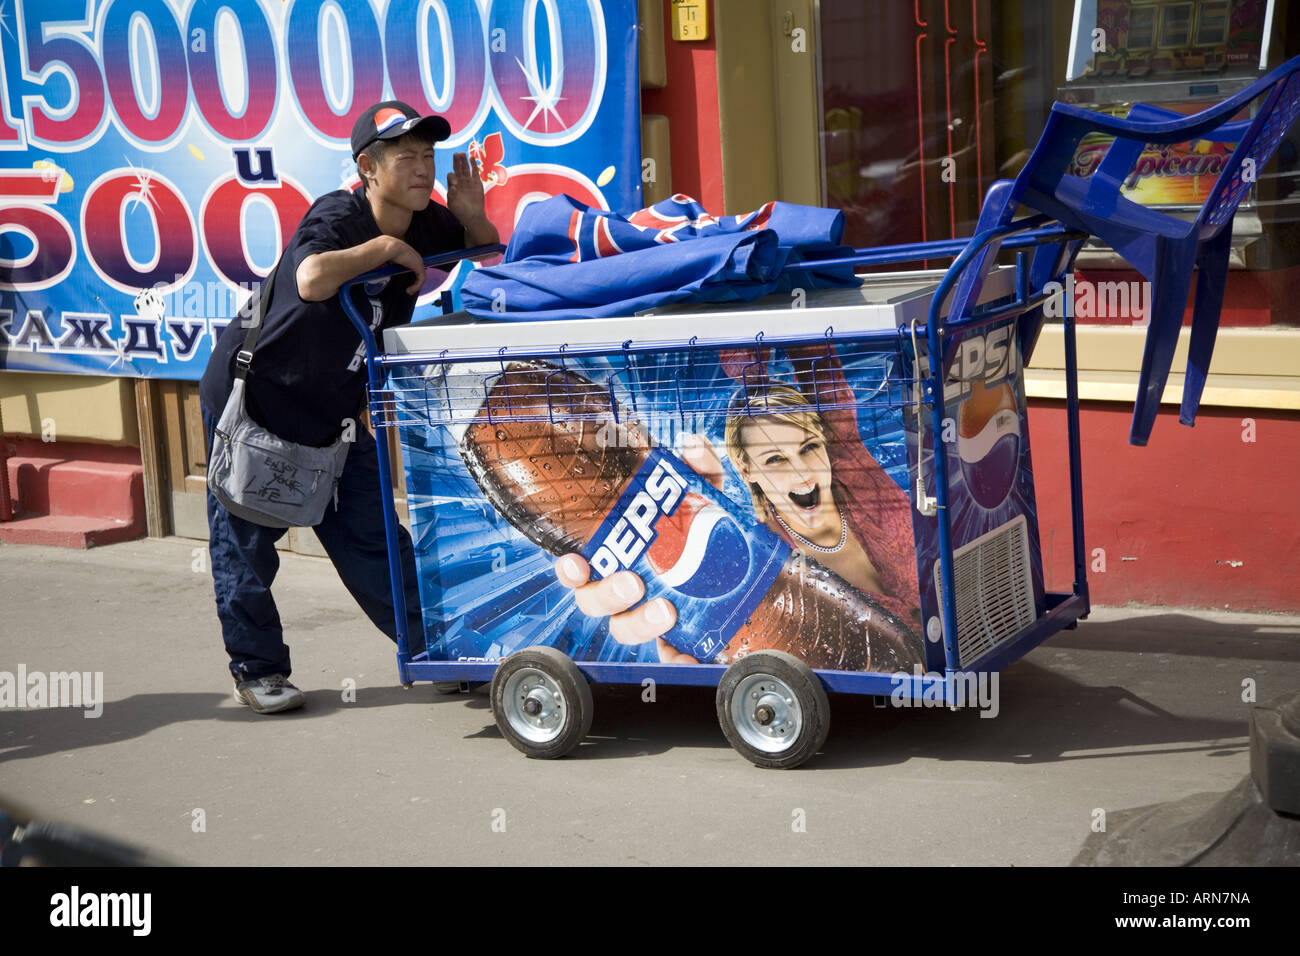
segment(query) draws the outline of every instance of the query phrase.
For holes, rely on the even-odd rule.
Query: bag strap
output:
[[[243,348],[236,354],[235,365],[235,379],[244,380],[251,363],[253,351],[256,345],[273,290],[273,283],[281,260],[277,260],[271,271],[260,286],[254,311],[254,319],[244,341]]]

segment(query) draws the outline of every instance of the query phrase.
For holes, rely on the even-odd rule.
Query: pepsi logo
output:
[[[662,455],[640,488],[619,515],[610,514],[595,538],[601,542],[590,558],[591,569],[598,579],[603,579],[623,568],[629,568],[656,538],[658,525],[662,516],[673,514],[682,501],[687,483]]]
[[[661,517],[655,528],[656,538],[647,551],[647,561],[662,583],[687,596],[698,598],[716,598],[731,592],[744,581],[749,567],[749,544],[742,530],[724,509],[695,494],[687,494],[674,514]]]
[[[982,335],[965,336],[960,342],[952,356],[952,365],[945,387],[945,401],[955,404],[971,393],[975,384],[1003,380],[1017,372],[1019,351],[1015,342],[1015,327],[1014,323]]]
[[[396,124],[404,122],[406,118],[405,114],[399,109],[390,107],[377,111],[374,117],[375,126],[378,133],[382,133]]]
[[[989,389],[978,379],[973,384],[969,395],[959,408],[957,446],[962,476],[973,499],[984,509],[992,509],[1004,502],[1013,487],[1018,468],[1021,449],[1020,419],[1014,393],[1009,381]]]

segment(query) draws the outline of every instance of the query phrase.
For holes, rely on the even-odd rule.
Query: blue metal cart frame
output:
[[[972,239],[912,244],[858,251],[851,257],[800,264],[804,268],[834,264],[874,266],[955,257],[932,297],[925,326],[868,332],[837,332],[830,328],[817,342],[876,342],[906,349],[913,334],[926,337],[930,355],[941,355],[945,337],[1035,313],[1050,297],[1045,288],[1031,288],[1031,250],[1054,246],[1062,250],[1055,260],[1066,268],[1087,235],[1041,214],[980,230]],[[910,675],[818,669],[816,673],[828,691],[946,701],[950,706],[972,702],[957,686],[964,676],[1003,670],[1059,630],[1071,628],[1090,611],[1083,534],[1079,415],[1074,318],[1067,313],[1064,322],[1071,515],[1075,577],[1071,592],[1046,592],[1045,614],[963,669],[959,665],[952,543],[948,509],[948,463],[945,455],[935,455],[945,667],[944,674]],[[339,289],[343,307],[365,344],[371,418],[377,443],[383,514],[397,627],[399,680],[406,686],[417,680],[490,682],[499,663],[428,660],[427,651],[412,655],[405,627],[406,611],[387,433],[395,425],[384,382],[387,370],[404,365],[527,358],[557,358],[610,352],[609,347],[556,345],[555,349],[445,350],[429,353],[384,355],[351,298],[352,287],[403,271],[388,266],[355,278]],[[640,683],[648,678],[667,685],[717,686],[727,668],[721,664],[614,663],[574,662],[589,682]],[[939,312],[952,291],[954,306],[977,299],[979,282],[997,248],[1017,251],[1015,295],[967,310],[945,321]],[[931,404],[933,434],[940,434],[947,414],[942,387],[943,362],[932,362],[922,388],[925,402]],[[624,345],[627,353],[750,343],[691,340]],[[429,267],[501,252],[500,246],[484,246],[425,260]],[[809,337],[760,336],[762,344],[808,344]],[[443,298],[444,313],[450,311],[448,298]]]

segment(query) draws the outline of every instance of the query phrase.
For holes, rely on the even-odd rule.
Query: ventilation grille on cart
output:
[[[1026,520],[1022,515],[954,551],[954,569],[959,665],[966,667],[1000,643],[1034,622],[1035,616]],[[939,561],[934,566],[936,593],[942,594]]]

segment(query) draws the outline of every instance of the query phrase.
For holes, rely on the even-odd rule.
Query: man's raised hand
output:
[[[476,170],[472,166],[467,153],[454,153],[453,158],[453,170],[447,174],[447,207],[463,225],[468,226],[485,217],[483,184]]]

